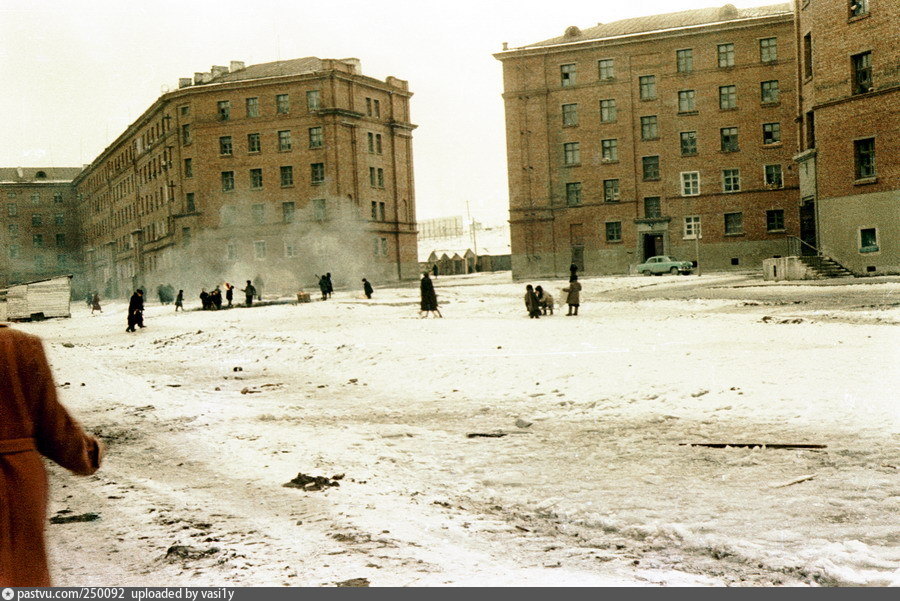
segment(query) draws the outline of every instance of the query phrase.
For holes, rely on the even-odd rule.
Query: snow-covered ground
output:
[[[53,468],[51,512],[100,513],[97,521],[48,526],[57,585],[328,585],[357,578],[379,585],[541,585],[900,584],[898,437],[900,285],[897,278],[845,283],[768,284],[751,275],[585,278],[581,315],[527,319],[523,301],[524,286],[503,273],[436,279],[444,319],[419,319],[416,287],[380,288],[369,302],[356,291],[337,291],[331,301],[175,314],[171,306],[148,305],[145,331],[125,333],[125,303],[109,303],[101,316],[75,305],[73,318],[15,326],[44,337],[65,404],[109,445],[106,463],[96,476],[80,479]],[[311,492],[281,486],[300,472],[315,476],[345,475],[339,486]],[[821,443],[820,450],[686,446],[701,443]],[[537,282],[561,299],[562,281]],[[471,433],[505,433],[502,437],[466,437]]]

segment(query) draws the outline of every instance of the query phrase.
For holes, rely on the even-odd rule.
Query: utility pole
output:
[[[701,223],[700,218],[701,217],[697,216],[697,222],[693,225],[695,225],[694,237],[695,243],[695,255],[697,264],[696,275],[701,276],[700,258],[699,251],[699,240],[701,236]]]
[[[475,271],[477,272],[478,261],[477,238],[474,219],[472,219],[470,211],[469,201],[467,199],[466,204],[467,210],[467,214],[470,225],[470,230],[472,238],[473,246],[473,251],[475,255]]]

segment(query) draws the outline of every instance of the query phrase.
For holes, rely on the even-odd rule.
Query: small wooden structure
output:
[[[65,275],[52,278],[19,284],[0,291],[0,321],[25,321],[61,317],[71,317],[70,306],[72,275]]]

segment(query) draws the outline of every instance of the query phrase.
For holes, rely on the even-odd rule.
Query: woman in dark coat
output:
[[[530,318],[540,318],[541,312],[539,302],[532,285],[528,284],[526,287],[526,291],[524,299],[526,308]]]
[[[433,284],[427,272],[424,271],[420,286],[421,296],[421,308],[420,313],[422,317],[427,317],[429,312],[435,312],[437,316],[443,318],[439,310],[436,295]]]
[[[48,481],[41,455],[80,475],[90,475],[98,469],[102,455],[102,445],[93,437],[87,434],[57,400],[56,388],[40,339],[9,328],[0,323],[0,413],[3,417],[0,421],[0,587],[45,587],[51,585],[44,539],[44,525],[47,519]]]
[[[363,283],[364,293],[367,299],[371,299],[373,292],[373,288],[370,282],[364,277],[362,280]]]
[[[319,286],[322,296],[323,301],[327,300],[329,293],[329,283],[327,277],[324,275],[319,278]]]

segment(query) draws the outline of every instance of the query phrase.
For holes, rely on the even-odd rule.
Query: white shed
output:
[[[16,285],[0,291],[0,320],[14,321],[58,317],[70,317],[71,275],[67,275],[48,279]]]

